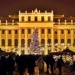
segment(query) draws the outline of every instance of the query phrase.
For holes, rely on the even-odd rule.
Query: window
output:
[[[35,21],[37,21],[37,16],[35,16]]]
[[[41,29],[41,33],[44,34],[44,29]]]
[[[8,46],[11,46],[12,44],[12,43],[11,39],[8,39]]]
[[[5,30],[2,30],[2,34],[5,34]]]
[[[61,39],[61,43],[64,43],[64,39]]]
[[[22,17],[22,21],[24,21],[24,17]]]
[[[44,16],[42,16],[41,19],[41,21],[44,21]]]
[[[70,34],[70,30],[68,30],[68,34]]]
[[[11,30],[10,31],[9,29],[8,34],[11,34]]]
[[[48,16],[48,21],[50,21],[50,16]]]
[[[25,45],[25,40],[23,39],[21,39],[21,47],[24,47]]]
[[[58,39],[56,39],[55,38],[54,43],[58,43]]]
[[[31,34],[31,29],[28,29],[28,34]]]
[[[74,38],[74,42],[75,44],[75,40]]]
[[[5,39],[2,39],[2,46],[5,46]]]
[[[64,34],[64,30],[61,30],[61,34]]]
[[[51,43],[51,39],[48,39],[48,43],[50,44]]]
[[[73,46],[75,46],[75,40],[74,38]]]
[[[45,39],[41,39],[41,46],[44,47],[45,45]]]
[[[48,46],[50,46],[51,42],[51,39],[47,39],[49,40],[46,42],[48,42]]]
[[[23,30],[22,28],[21,33],[24,34],[24,29]]]
[[[18,30],[15,30],[15,34],[18,34]]]
[[[31,21],[31,17],[29,15],[28,17],[28,21]]]
[[[71,39],[67,39],[67,43],[71,43]]]
[[[57,31],[55,31],[55,34],[57,34]]]
[[[31,39],[28,39],[28,48],[30,45]]]
[[[51,34],[51,30],[49,28],[48,30],[48,34]]]
[[[74,29],[74,33],[75,35],[75,31]]]
[[[18,39],[15,39],[14,44],[16,48],[18,45]]]

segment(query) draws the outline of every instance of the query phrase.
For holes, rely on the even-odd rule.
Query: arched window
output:
[[[61,39],[61,43],[64,43],[64,39]]]
[[[28,48],[30,45],[31,39],[28,39]]]
[[[58,43],[58,39],[54,39],[54,43],[57,44]]]
[[[74,38],[73,46],[75,46],[75,40]]]
[[[74,38],[74,42],[75,44],[75,40]]]
[[[45,39],[41,39],[41,46],[44,47],[45,45]]]
[[[14,43],[16,48],[18,45],[18,39],[17,40],[16,38]]]
[[[67,39],[67,43],[71,44],[69,43],[71,43],[71,39]]]
[[[51,44],[51,39],[47,39],[49,40],[47,42],[49,47]]]
[[[11,46],[12,44],[12,43],[11,39],[8,39],[8,46]]]
[[[25,45],[25,40],[23,39],[21,39],[21,47],[24,47]]]
[[[2,39],[2,46],[5,46],[5,39]]]

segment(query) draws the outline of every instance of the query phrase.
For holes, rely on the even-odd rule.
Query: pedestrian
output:
[[[62,57],[60,57],[57,61],[57,66],[59,70],[59,75],[63,74],[62,73],[62,67],[64,63],[62,59]]]
[[[39,75],[42,75],[44,71],[44,63],[43,56],[40,56],[36,62],[36,64],[39,68]]]
[[[48,75],[49,71],[49,56],[48,54],[45,58],[45,60],[47,67],[47,71],[46,71]]]
[[[51,75],[55,74],[54,73],[53,71],[54,69],[55,59],[54,61],[53,55],[49,55],[49,64],[51,68]]]

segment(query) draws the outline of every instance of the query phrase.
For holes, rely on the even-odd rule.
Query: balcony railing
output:
[[[54,22],[54,25],[75,25],[75,22],[71,23],[72,22],[65,22],[67,23],[63,22]]]

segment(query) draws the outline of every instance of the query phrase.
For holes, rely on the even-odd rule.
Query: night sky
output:
[[[65,14],[65,16],[75,16],[75,0],[0,0],[0,16],[6,16],[10,14],[14,14],[12,15],[17,14],[18,14],[19,9],[20,10],[23,11],[28,10],[29,12],[33,9],[34,10],[36,8],[42,10],[40,11],[45,11],[45,10],[49,11],[54,10],[54,14]]]

